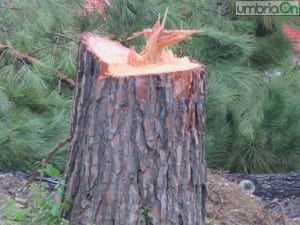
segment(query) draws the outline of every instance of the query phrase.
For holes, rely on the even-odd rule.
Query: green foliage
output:
[[[141,207],[141,212],[139,218],[139,222],[140,222],[145,225],[153,225],[154,223],[153,224],[153,219],[151,213],[151,209],[147,207]]]
[[[214,220],[213,220],[209,222],[209,225],[217,225],[216,221]]]
[[[48,225],[70,225],[69,221],[65,220],[61,216],[63,210],[65,211],[69,209],[69,205],[62,203],[62,199],[64,192],[64,185],[61,181],[55,188],[54,191],[50,192],[49,191],[45,183],[32,184],[29,189],[29,194],[27,198],[27,202],[26,207],[20,207],[17,203],[15,199],[10,198],[6,200],[6,206],[3,210],[3,215],[1,215],[3,220],[6,224],[31,225],[41,225],[39,224]],[[54,174],[55,176],[60,175],[57,169],[48,163],[41,172],[49,175]]]
[[[7,49],[0,49],[0,99],[1,103],[0,114],[0,170],[31,169],[39,161],[46,156],[47,152],[59,141],[69,135],[71,97],[71,91],[58,80],[53,71],[54,68],[71,77],[75,78],[75,58],[77,45],[70,39],[55,35],[64,32],[68,32],[74,18],[74,13],[67,7],[62,7],[70,4],[65,1],[29,1],[14,0],[6,7],[0,7],[2,29],[0,29],[0,43],[11,47]],[[24,53],[36,58],[46,65],[44,66],[25,61],[18,56],[18,52]],[[66,157],[58,156],[54,163],[62,170],[66,163]]]
[[[239,65],[244,63],[249,57],[251,55],[254,48],[254,41],[252,36],[247,34],[234,34],[219,30],[215,28],[211,27],[205,27],[201,29],[205,32],[198,35],[194,35],[193,41],[186,43],[186,50],[185,54],[192,55],[207,64],[224,63],[230,63],[235,62],[235,65]]]
[[[300,17],[242,17],[238,18],[232,14],[233,1],[226,0],[216,6],[215,1],[201,1],[197,2],[186,1],[187,22],[191,28],[204,30],[203,34],[195,35],[192,41],[185,44],[183,54],[190,55],[206,64],[209,72],[207,113],[206,148],[206,158],[209,166],[215,168],[248,173],[281,172],[298,169],[300,160],[298,143],[300,131],[297,127],[300,120],[298,101],[295,97],[299,91],[299,82],[294,83],[299,75],[292,62],[293,54],[290,43],[282,32],[282,23],[296,24]],[[276,77],[278,71],[284,75]]]
[[[51,164],[47,164],[45,167],[44,171],[46,175],[50,176],[51,177],[57,177],[57,178],[61,176],[61,175],[60,171]]]
[[[292,52],[292,47],[288,39],[284,35],[281,31],[279,31],[271,34],[265,37],[257,37],[255,38],[256,44],[256,48],[250,58],[251,62],[252,63],[257,66],[262,67],[263,69],[274,66],[274,64],[278,64],[286,58],[290,58],[293,53]]]
[[[48,225],[70,225],[69,221],[65,220],[61,218],[61,214],[62,210],[68,210],[68,205],[61,203],[61,199],[57,200],[61,195],[63,191],[63,185],[61,184],[55,188],[57,188],[56,192],[49,193],[46,189],[45,185],[39,184],[33,184],[30,188],[30,194],[28,200],[28,204],[26,208],[20,208],[14,199],[7,199],[6,204],[4,221],[5,221],[7,225],[9,220],[10,222],[14,221],[14,224],[23,225],[41,225],[39,224]]]
[[[207,114],[208,124],[207,147],[207,160],[210,165],[215,165],[219,168],[227,169],[228,167],[233,171],[241,171],[247,173],[280,172],[299,169],[300,152],[299,149],[299,137],[300,133],[299,126],[300,119],[299,101],[295,96],[299,87],[292,81],[299,78],[299,73],[293,72],[285,76],[266,78],[258,85],[254,86],[249,89],[244,88],[244,93],[240,91],[235,94],[236,100],[232,96],[232,101],[227,99],[230,105],[220,101],[216,103],[223,110],[219,113],[209,105]],[[213,101],[212,99],[210,94],[208,101]],[[226,105],[223,108],[222,103]],[[220,162],[222,166],[218,166]],[[234,85],[229,86],[234,87]]]

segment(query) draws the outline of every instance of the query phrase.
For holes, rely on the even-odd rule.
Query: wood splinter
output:
[[[150,64],[170,63],[176,60],[176,58],[173,54],[171,50],[166,50],[165,47],[178,43],[182,41],[191,39],[191,35],[203,32],[200,30],[165,30],[164,28],[167,16],[168,9],[167,7],[161,24],[160,21],[160,16],[157,21],[154,25],[152,29],[146,29],[140,32],[136,32],[130,37],[127,40],[133,39],[141,35],[144,35],[146,39],[146,45],[143,51],[139,54],[136,52],[134,47],[131,47],[128,56],[128,62],[127,60],[128,65],[137,66],[142,66]]]

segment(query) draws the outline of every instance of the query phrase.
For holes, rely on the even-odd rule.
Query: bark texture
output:
[[[82,43],[79,48],[78,63],[78,75],[73,103],[71,139],[71,154],[65,180],[66,184],[65,201],[71,198],[71,209],[63,215],[70,220],[72,225],[86,225],[90,223],[105,225],[127,225],[146,224],[138,221],[146,208],[150,210],[154,224],[173,225],[204,225],[204,204],[206,189],[206,171],[204,147],[206,84],[206,72],[204,67],[199,64],[199,68],[192,70],[173,73],[133,76],[127,77],[125,72],[123,77],[102,76],[108,66],[92,54]]]

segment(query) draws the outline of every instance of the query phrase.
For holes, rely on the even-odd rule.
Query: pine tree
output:
[[[204,32],[191,44],[195,55],[205,62],[210,73],[209,81],[207,134],[207,157],[208,165],[215,168],[249,173],[274,172],[281,172],[299,168],[299,135],[300,131],[297,127],[299,122],[299,105],[296,99],[299,82],[292,84],[299,76],[299,72],[293,63],[293,57],[292,46],[282,32],[283,23],[299,25],[299,16],[291,17],[238,17],[233,14],[234,1],[202,1],[198,9],[194,5],[195,14],[202,10],[203,14],[190,16],[191,20],[197,19],[199,26],[206,27]],[[281,74],[278,78],[275,74]]]
[[[0,50],[0,100],[1,104],[0,111],[0,170],[32,169],[38,161],[40,161],[55,144],[69,135],[71,91],[63,82],[56,77],[55,69],[75,79],[75,59],[77,44],[69,30],[75,17],[74,13],[66,1],[44,1],[32,0],[28,1],[18,0],[1,2],[0,12],[1,16],[0,21],[1,26],[0,35],[0,42],[2,46]],[[53,163],[63,169],[67,158],[58,156]],[[21,54],[29,56],[39,60],[42,64],[32,62]]]

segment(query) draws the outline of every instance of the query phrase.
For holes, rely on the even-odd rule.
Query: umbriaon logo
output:
[[[300,15],[300,3],[297,1],[236,1],[236,15],[286,15],[284,16],[293,15]]]

